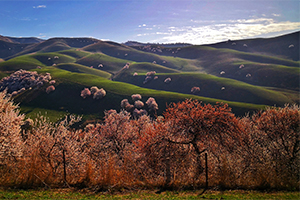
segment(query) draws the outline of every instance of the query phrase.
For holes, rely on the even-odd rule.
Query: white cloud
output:
[[[273,13],[272,15],[276,17],[280,17],[282,15]]]
[[[235,23],[245,23],[249,24],[254,23],[260,23],[258,22],[265,23],[273,23],[274,21],[273,19],[269,18],[258,18],[254,19],[242,19],[234,20],[230,20],[230,22]]]
[[[269,18],[254,18],[252,19],[225,20],[218,23],[210,24],[196,24],[195,26],[175,27],[169,27],[164,31],[160,31],[158,35],[165,35],[161,38],[159,38],[152,42],[174,43],[175,42],[185,42],[195,44],[207,44],[225,41],[229,39],[234,40],[257,37],[263,35],[270,35],[281,32],[288,31],[299,30],[300,26],[300,22],[292,22],[288,21],[282,22],[278,22],[273,19]]]
[[[40,5],[36,6],[33,6],[33,8],[38,8],[36,9],[42,8],[46,8],[46,5]]]
[[[40,33],[38,37],[38,38],[42,38],[40,39],[45,38],[46,38],[46,35],[44,33]]]
[[[143,34],[137,34],[138,37],[144,36],[148,36],[149,34],[150,33],[145,33]]]
[[[161,32],[157,32],[154,34],[159,35],[171,35],[173,33]]]

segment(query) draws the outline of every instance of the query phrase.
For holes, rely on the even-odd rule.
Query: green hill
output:
[[[138,93],[142,95],[145,102],[148,97],[154,97],[159,105],[158,115],[162,113],[168,103],[181,101],[187,98],[194,98],[206,103],[224,102],[229,104],[237,115],[263,108],[267,105],[276,105],[281,106],[287,103],[299,103],[300,67],[300,62],[289,57],[284,52],[280,57],[280,51],[271,50],[270,46],[277,44],[287,45],[287,41],[280,38],[274,39],[270,42],[260,41],[259,47],[255,47],[257,41],[247,40],[242,41],[251,45],[252,50],[244,51],[237,48],[226,48],[226,44],[205,46],[191,45],[181,47],[152,45],[134,46],[130,47],[113,42],[102,41],[91,38],[54,38],[32,44],[14,54],[9,58],[0,62],[0,79],[20,69],[37,71],[39,73],[49,72],[55,81],[55,91],[48,94],[45,91],[47,83],[39,89],[24,91],[15,96],[15,100],[20,104],[22,111],[30,116],[34,116],[39,112],[47,112],[53,121],[60,116],[69,113],[83,115],[85,119],[100,119],[104,114],[105,110],[114,109],[119,110],[121,100],[125,98],[130,99],[132,94]],[[91,96],[84,100],[79,94],[84,88],[92,86],[105,89],[107,94],[102,100],[94,100]],[[200,91],[196,93],[191,92],[192,87],[199,87]],[[260,48],[265,53],[257,53]],[[11,41],[3,41],[12,44],[16,44]],[[263,42],[266,42],[267,46],[263,46]]]
[[[256,86],[239,81],[227,78],[223,78],[211,75],[199,73],[160,73],[156,74],[157,79],[153,79],[146,83],[145,82],[145,74],[134,76],[130,73],[125,71],[116,77],[115,76],[115,80],[132,84],[142,87],[154,89],[158,90],[178,92],[186,94],[191,94],[191,89],[194,87],[199,87],[201,91],[196,94],[204,97],[209,97],[219,99],[240,102],[245,102],[257,104],[274,105],[274,104],[282,106],[286,103],[294,103],[291,99],[282,93],[264,88],[265,87]],[[168,78],[171,78],[171,82],[167,83],[163,82]]]
[[[100,70],[89,67],[82,65],[74,63],[69,63],[65,64],[58,64],[56,67],[60,69],[66,70],[71,72],[82,73],[94,75],[108,79],[111,77],[111,74],[107,72]]]
[[[140,93],[143,97],[143,101],[146,101],[150,97],[154,97],[158,103],[160,108],[158,114],[162,113],[168,103],[173,102],[181,101],[187,98],[194,98],[204,102],[214,104],[221,101],[220,100],[211,98],[197,96],[189,94],[183,94],[172,92],[149,89],[140,87],[125,83],[114,81],[112,81],[102,77],[87,74],[70,72],[52,67],[46,67],[37,71],[40,73],[44,73],[49,72],[54,80],[56,80],[55,86],[56,90],[48,95],[44,90],[47,85],[38,90],[34,90],[26,91],[22,94],[16,97],[16,101],[20,102],[20,106],[26,108],[22,111],[33,117],[39,109],[51,111],[53,117],[58,116],[62,113],[73,113],[79,115],[84,115],[85,119],[100,118],[104,115],[103,110],[115,109],[120,110],[120,101],[125,98],[130,99],[132,94]],[[96,100],[91,97],[84,99],[80,97],[80,93],[85,87],[89,88],[92,86],[96,86],[99,88],[104,88],[108,94],[102,99]],[[252,104],[226,101],[224,102],[229,104],[237,114],[242,115],[246,112],[253,110],[260,109],[264,107],[263,105],[256,105]]]

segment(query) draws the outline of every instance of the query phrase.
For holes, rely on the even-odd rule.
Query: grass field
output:
[[[0,199],[63,199],[109,199],[113,200],[124,199],[186,199],[295,199],[295,200],[300,198],[300,192],[292,192],[284,191],[270,192],[248,191],[241,190],[221,191],[216,191],[210,190],[201,195],[201,191],[167,191],[160,194],[156,194],[155,191],[132,191],[110,192],[104,192],[96,193],[88,191],[82,191],[70,189],[53,189],[47,190],[41,189],[39,190],[0,190]]]

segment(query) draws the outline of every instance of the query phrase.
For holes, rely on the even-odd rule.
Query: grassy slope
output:
[[[222,76],[225,77],[238,80],[251,84],[272,87],[287,88],[297,90],[299,89],[299,66],[300,62],[297,62],[286,59],[251,53],[247,53],[229,49],[219,49],[203,46],[191,46],[182,48],[174,53],[168,48],[164,48],[162,54],[167,56],[158,55],[151,53],[141,51],[121,45],[113,43],[98,43],[84,48],[85,50],[95,52],[100,52],[123,59],[127,59],[137,62],[151,62],[156,61],[156,63],[170,68],[182,71],[199,71],[219,76],[221,71],[225,71],[227,73]],[[243,64],[248,66],[240,70],[238,67]],[[247,74],[251,74],[253,77],[246,77]],[[271,73],[271,76],[266,75]]]
[[[90,55],[92,53],[88,52],[82,51],[78,49],[69,49],[71,50],[67,50],[59,51],[58,53],[67,55],[73,57],[77,59]]]
[[[26,55],[16,57],[4,62],[0,62],[0,70],[3,71],[15,71],[19,69],[23,69],[28,70],[37,68],[37,66],[50,66],[54,64],[65,63],[71,63],[76,61],[76,59],[70,56],[65,55],[57,53],[38,53],[34,54]],[[53,58],[56,56],[60,57],[57,59]]]
[[[217,49],[209,47],[196,46],[182,48],[177,54],[179,56],[196,59],[196,58],[201,61],[201,65],[207,73],[219,76],[221,71],[226,71],[221,77],[225,77],[238,80],[256,85],[283,88],[287,88],[295,90],[299,90],[299,77],[300,67],[299,69],[300,62],[297,62],[285,59],[250,53],[239,52],[234,50],[224,49]],[[246,66],[241,69],[238,68],[242,63]],[[247,74],[252,74],[250,78],[246,77]]]
[[[21,56],[11,59],[7,61],[3,62],[0,63],[0,70],[3,71],[15,71],[19,69],[24,69],[26,70],[35,68],[38,66],[44,66],[44,64],[36,59],[30,56],[26,55],[25,56]]]
[[[261,63],[246,60],[250,56],[257,58],[257,55],[239,52],[226,49],[219,50],[211,47],[200,47],[196,46],[183,48],[174,55],[183,57],[165,56],[140,51],[118,44],[110,42],[101,42],[87,46],[80,50],[72,49],[49,53],[38,53],[21,56],[0,63],[0,71],[14,71],[21,68],[26,69],[36,69],[37,65],[44,68],[40,72],[50,71],[57,82],[56,91],[47,95],[44,91],[34,95],[31,91],[17,97],[23,108],[36,113],[37,108],[63,113],[69,112],[79,114],[87,114],[98,117],[103,115],[103,110],[112,108],[120,110],[120,101],[124,98],[130,98],[130,94],[139,93],[146,99],[151,96],[156,97],[162,111],[165,107],[166,103],[183,100],[187,98],[195,98],[207,103],[227,101],[236,113],[240,115],[249,110],[262,108],[266,104],[270,105],[288,103],[299,100],[296,93],[289,90],[276,91],[276,88],[268,89],[225,78],[226,76],[231,78],[240,79],[245,82],[259,85],[264,80],[268,83],[272,82],[264,76],[264,71],[268,73],[272,72],[275,82],[270,85],[276,85],[279,75],[286,79],[284,87],[291,85],[297,85],[296,77],[300,69],[294,66],[299,62],[280,60],[289,66]],[[107,90],[107,95],[104,99],[97,101],[90,98],[83,100],[80,96],[80,91],[85,87],[90,87],[94,85]],[[148,71],[155,71],[159,73],[159,79],[143,86],[144,74]],[[226,69],[226,73],[220,78],[206,74],[192,73],[179,73],[183,71],[209,72],[221,76],[219,73],[221,69]],[[198,86],[202,89],[199,94],[204,97],[189,94],[192,86]],[[111,76],[108,72],[115,74],[114,79],[138,85],[139,87],[128,84],[107,80]],[[103,63],[103,71],[90,68],[90,66],[97,66]],[[164,85],[163,80],[167,77],[171,77],[173,82]],[[121,70],[127,62],[131,63],[129,70]],[[230,102],[236,101],[256,103],[262,105],[256,105],[244,103]],[[135,77],[131,76],[135,71],[143,74]],[[251,78],[245,79],[245,74],[252,72]],[[260,56],[264,59],[273,61],[277,59]],[[244,64],[245,68],[239,69],[239,64]],[[56,63],[56,67],[46,67]],[[199,57],[194,57],[195,51]],[[220,87],[227,88],[221,91]],[[0,73],[2,77],[7,74]],[[59,59],[53,59],[56,55]],[[158,64],[152,64],[153,60]],[[28,97],[25,102],[24,96]],[[181,92],[182,94],[173,92]]]
[[[193,45],[195,46],[190,46],[181,48],[176,54],[171,54],[170,51],[166,51],[164,55],[171,55],[182,58],[195,59],[199,59],[212,62],[220,61],[221,60],[217,58],[223,57],[226,58],[236,58],[244,60],[250,60],[254,62],[264,63],[275,64],[290,66],[295,67],[299,67],[300,62],[298,61],[294,61],[277,57],[253,53],[248,53],[234,50],[230,49],[219,49],[211,47]]]
[[[97,69],[96,69],[82,65],[74,63],[68,63],[66,64],[60,64],[56,65],[57,68],[65,70],[72,72],[81,73],[89,74],[99,76],[108,79],[111,77],[111,74],[107,72]]]
[[[108,80],[98,76],[85,74],[75,73],[51,67],[46,67],[37,71],[40,73],[50,72],[52,77],[56,80],[56,90],[48,95],[44,90],[46,88],[36,91],[27,91],[22,95],[16,97],[16,101],[21,103],[21,108],[24,107],[23,112],[31,113],[33,115],[37,113],[37,108],[51,111],[53,112],[58,110],[57,115],[61,115],[61,113],[72,113],[80,115],[85,115],[85,119],[100,118],[104,115],[103,111],[105,110],[114,109],[119,110],[121,100],[125,98],[130,99],[131,94],[140,93],[143,97],[143,101],[146,101],[150,97],[155,97],[159,105],[159,115],[166,107],[166,103],[182,101],[187,98],[192,98],[197,99],[206,103],[210,103],[221,102],[222,100],[196,96],[194,95],[154,90],[138,87],[130,84]],[[99,100],[95,100],[90,97],[83,99],[80,95],[81,90],[86,87],[96,86],[99,88],[104,88],[108,94],[103,99]],[[252,110],[261,109],[265,106],[244,103],[224,101],[224,103],[229,103],[229,104],[237,114],[242,115],[246,112]]]
[[[87,66],[92,66],[111,73],[115,73],[117,72],[125,66],[127,62],[131,62],[128,60],[115,58],[101,53],[94,53],[81,58],[82,59],[78,59],[76,63],[81,64]],[[98,67],[101,63],[103,67]]]
[[[290,96],[287,96],[282,93],[264,88],[263,87],[255,86],[242,82],[226,78],[222,78],[211,75],[199,73],[178,73],[156,74],[159,78],[156,80],[152,80],[148,83],[144,84],[145,75],[132,76],[132,73],[125,71],[114,78],[119,81],[125,82],[139,86],[153,89],[177,92],[188,94],[192,93],[191,92],[191,88],[195,86],[201,88],[201,90],[197,95],[214,98],[232,101],[246,102],[251,103],[260,104],[275,105],[273,104],[282,105],[286,103],[290,103],[294,102],[290,98]],[[173,80],[170,83],[166,84],[164,80],[169,77]],[[225,86],[225,91],[220,89]]]
[[[144,62],[139,62],[141,63],[136,63],[130,64],[129,68],[127,69],[123,69],[116,73],[113,79],[114,80],[125,82],[129,83],[128,80],[126,81],[127,78],[131,79],[134,73],[139,73],[137,74],[143,73],[141,74],[146,74],[147,72],[154,71],[157,73],[179,73],[180,71],[172,69],[156,64]]]
[[[156,63],[164,66],[170,68],[183,71],[197,71],[201,69],[200,66],[200,62],[196,60],[193,60],[181,58],[176,58],[168,56],[163,56],[157,55],[153,53],[149,53],[137,50],[133,48],[128,47],[124,45],[116,44],[118,43],[99,42],[99,43],[87,46],[88,47],[83,48],[83,50],[93,52],[100,52],[115,58],[123,59],[138,62],[148,62],[152,63],[155,61]]]

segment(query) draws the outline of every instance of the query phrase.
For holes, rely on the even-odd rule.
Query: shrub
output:
[[[143,84],[145,84],[152,80],[152,76],[146,76],[144,81]]]
[[[142,101],[138,100],[134,102],[134,106],[139,109],[142,109],[140,108],[144,107],[144,103]]]
[[[91,94],[92,94],[96,93],[99,89],[97,88],[99,87],[93,86],[90,88]]]
[[[125,111],[129,112],[133,111],[134,106],[129,103],[128,99],[123,99],[121,102],[121,108],[127,110]]]
[[[101,99],[106,96],[106,91],[102,88],[98,90],[94,93],[93,98],[94,99]]]
[[[45,82],[49,82],[50,79],[51,81],[51,76],[48,72],[44,75],[39,74],[35,71],[33,71],[33,72],[20,69],[9,76],[2,79],[1,78],[0,85],[0,91],[7,89],[8,94],[9,93],[13,93],[14,91],[18,91],[23,88],[26,90],[30,88],[39,87],[43,86]]]
[[[146,104],[148,107],[149,111],[154,111],[158,110],[158,104],[157,104],[155,99],[153,97],[149,97],[147,101],[146,100]]]
[[[48,83],[51,84],[55,84],[57,82],[54,80],[52,80]]]
[[[48,94],[53,91],[55,91],[55,88],[52,84],[50,87],[49,85],[46,89],[46,93]]]
[[[146,110],[142,109],[138,110],[140,109],[135,108],[133,112],[133,116],[136,120],[137,119],[142,116],[145,115],[147,115],[148,114]]]
[[[191,93],[196,94],[200,92],[200,87],[195,87],[191,88]]]
[[[169,77],[170,78],[166,78],[164,81],[164,83],[170,83],[171,82],[171,78]]]
[[[150,71],[146,73],[146,76],[154,76],[156,73],[156,71]]]
[[[141,98],[143,97],[139,94],[135,94],[131,95],[132,100],[135,101],[143,99]]]
[[[81,98],[82,96],[85,100],[85,98],[91,95],[91,93],[89,89],[88,88],[84,88],[81,92]]]

